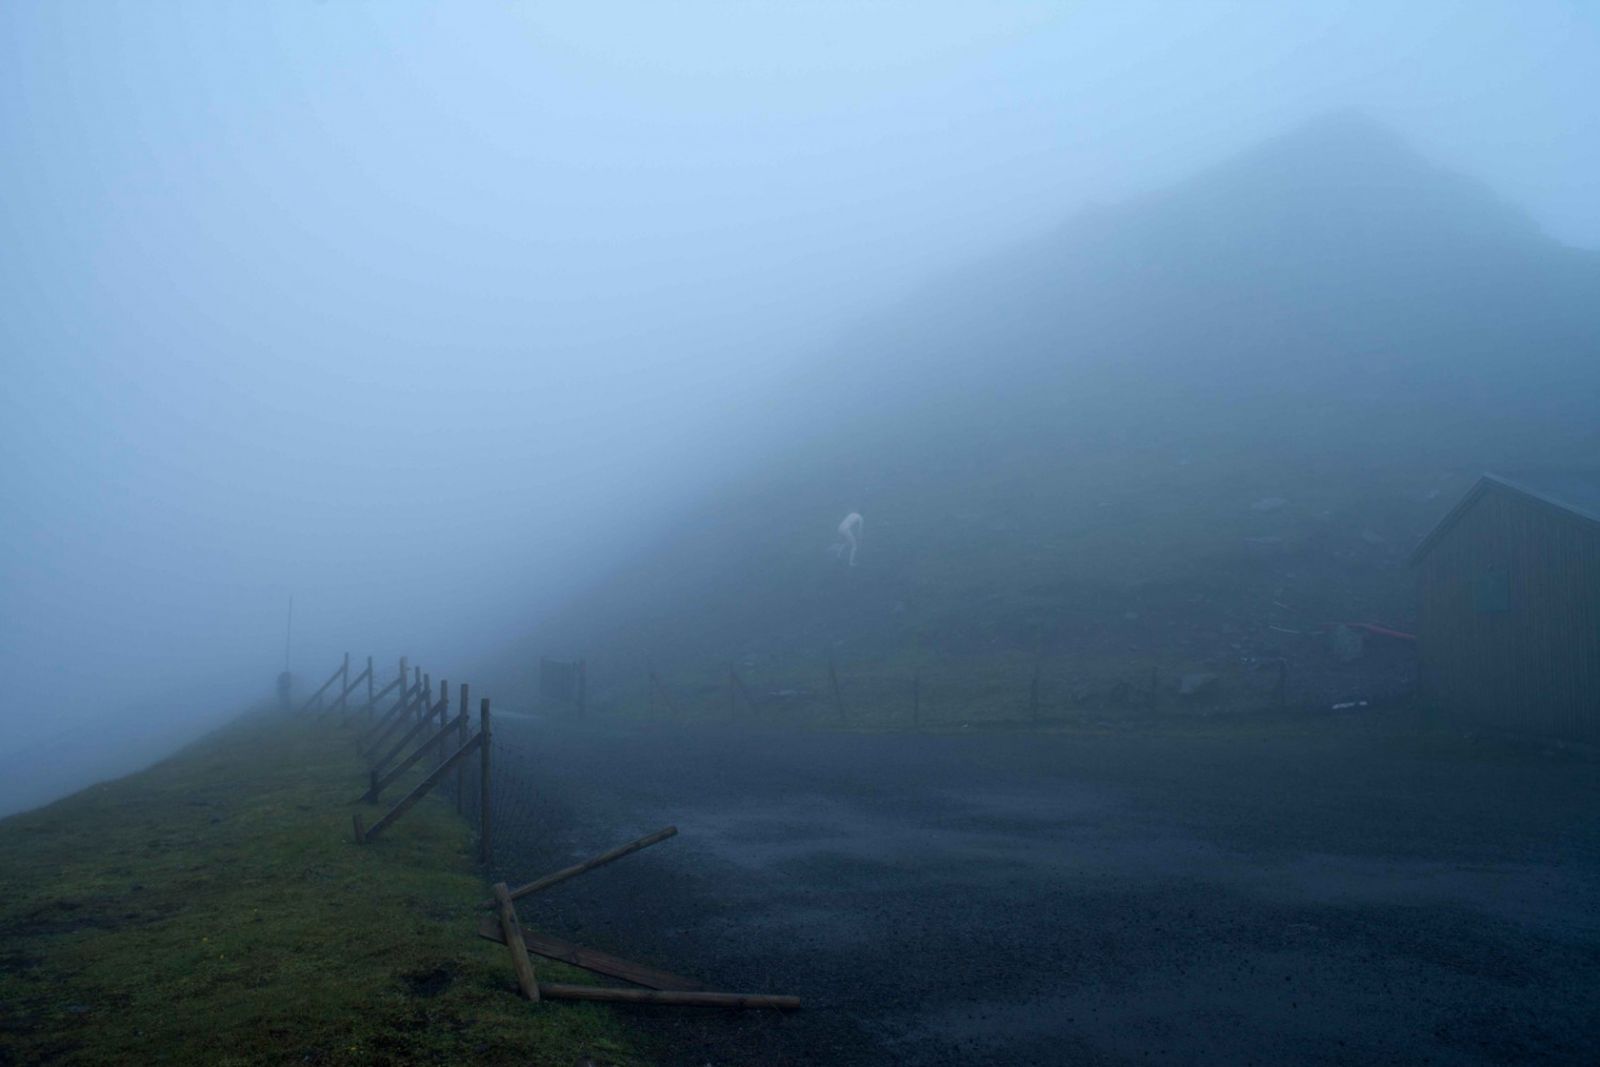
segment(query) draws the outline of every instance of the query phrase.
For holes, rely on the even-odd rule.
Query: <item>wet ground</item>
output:
[[[1205,725],[1174,723],[1044,734],[870,735],[540,724],[507,716],[500,727],[511,752],[523,748],[549,822],[539,840],[501,851],[513,882],[670,823],[681,836],[525,902],[525,920],[586,943],[700,978],[712,989],[801,994],[806,1007],[795,1014],[640,1010],[665,1059],[683,1063],[1436,1063],[1587,1062],[1600,1026],[1600,764],[1569,753],[1478,744],[1372,717]]]

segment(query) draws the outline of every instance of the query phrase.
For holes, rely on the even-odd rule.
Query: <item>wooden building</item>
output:
[[[1418,580],[1419,680],[1424,699],[1455,721],[1493,729],[1540,734],[1590,742],[1600,741],[1600,470],[1485,474],[1418,546],[1411,559]]]

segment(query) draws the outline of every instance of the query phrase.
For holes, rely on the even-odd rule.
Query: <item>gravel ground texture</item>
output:
[[[523,902],[524,921],[571,939],[692,976],[719,990],[798,993],[806,1005],[796,1013],[631,1008],[667,1064],[1587,1062],[1600,1031],[1600,768],[1590,754],[1467,739],[1391,712],[1363,716],[1110,724],[1044,733],[861,734],[567,723],[504,715],[498,726],[514,754],[497,772],[538,797],[539,827],[500,844],[500,873],[515,883],[671,823],[680,836]]]

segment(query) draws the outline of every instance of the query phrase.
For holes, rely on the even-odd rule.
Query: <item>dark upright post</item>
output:
[[[480,797],[480,862],[486,865],[491,862],[492,854],[491,769],[491,719],[489,698],[485,697],[480,701],[480,776],[481,780]]]

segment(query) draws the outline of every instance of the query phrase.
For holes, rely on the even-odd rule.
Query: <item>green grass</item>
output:
[[[637,1058],[619,1018],[602,1006],[522,1002],[506,950],[476,937],[477,905],[488,893],[474,866],[472,833],[446,802],[429,797],[372,846],[356,846],[351,829],[352,798],[360,792],[365,771],[347,729],[330,720],[251,715],[146,771],[0,822],[0,1063],[520,1063],[631,1062]],[[541,963],[542,980],[584,981],[580,971]]]

